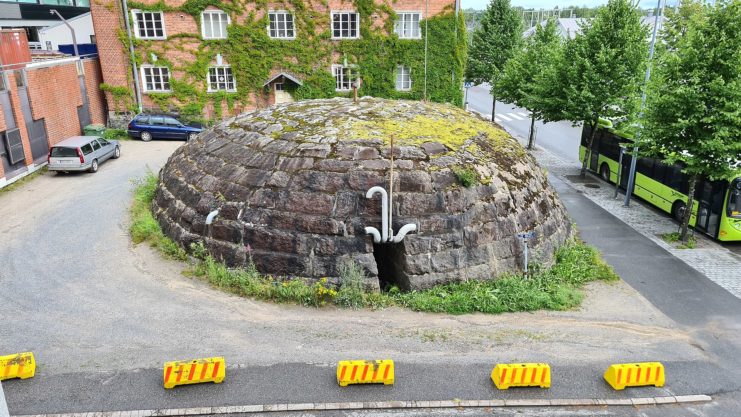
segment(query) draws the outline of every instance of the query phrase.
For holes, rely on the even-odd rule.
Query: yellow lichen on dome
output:
[[[393,136],[396,146],[418,146],[427,142],[437,142],[444,145],[454,152],[459,150],[468,141],[477,137],[484,138],[497,148],[510,148],[512,140],[507,133],[488,123],[470,116],[458,117],[454,114],[448,113],[448,115],[438,117],[431,115],[416,115],[408,119],[383,119],[369,120],[351,119],[347,135],[347,139],[358,139],[379,138],[388,144]]]

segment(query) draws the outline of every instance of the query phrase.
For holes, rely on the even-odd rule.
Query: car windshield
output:
[[[51,151],[51,157],[78,157],[76,149],[77,148],[60,147],[53,147]]]
[[[741,218],[741,178],[736,178],[731,184],[729,191],[729,197],[727,207],[727,216],[735,218]]]

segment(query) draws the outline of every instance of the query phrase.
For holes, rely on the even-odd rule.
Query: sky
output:
[[[587,6],[592,7],[607,3],[607,0],[511,0],[511,4],[514,6],[521,6],[526,8],[547,9],[552,9],[556,6],[562,9],[570,5],[579,6]],[[484,9],[489,2],[489,0],[461,0],[462,7],[465,8]],[[641,8],[655,7],[657,1],[641,0],[640,5]],[[666,2],[670,4],[674,2]]]

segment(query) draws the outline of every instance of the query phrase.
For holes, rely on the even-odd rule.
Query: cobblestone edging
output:
[[[701,234],[695,234],[698,244],[696,249],[677,249],[660,238],[661,234],[678,231],[678,225],[669,217],[657,212],[640,201],[632,198],[630,207],[623,207],[623,193],[617,199],[613,198],[615,186],[593,177],[591,184],[598,184],[600,188],[591,188],[583,183],[571,181],[566,177],[579,174],[580,164],[566,161],[540,146],[530,152],[538,162],[550,172],[566,182],[585,196],[651,240],[737,297],[741,299],[741,257]]]
[[[206,415],[217,415],[293,411],[354,410],[401,409],[443,409],[452,408],[545,407],[572,406],[638,406],[691,403],[712,401],[712,397],[705,395],[686,395],[682,396],[652,397],[616,399],[512,399],[437,401],[391,401],[367,402],[315,403],[257,405],[168,409],[78,413],[29,415],[21,417],[156,417]]]

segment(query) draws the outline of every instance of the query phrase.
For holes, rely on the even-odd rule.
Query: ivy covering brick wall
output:
[[[387,98],[422,99],[425,94],[425,30],[429,31],[427,58],[426,95],[428,100],[462,105],[461,86],[466,58],[466,35],[462,13],[456,15],[452,4],[445,6],[441,12],[420,23],[422,39],[400,39],[393,34],[395,1],[377,3],[373,0],[352,0],[342,10],[356,10],[360,16],[360,39],[332,40],[329,5],[323,0],[315,8],[313,3],[300,0],[287,0],[283,2],[202,0],[187,0],[179,6],[172,6],[163,1],[148,4],[132,1],[128,3],[130,10],[163,11],[167,25],[167,40],[130,39],[134,43],[136,64],[154,64],[171,68],[170,93],[146,93],[150,101],[163,110],[176,110],[190,119],[202,118],[209,108],[214,119],[222,118],[224,110],[231,112],[268,104],[263,84],[275,72],[284,71],[301,78],[302,86],[285,85],[295,99],[324,98],[349,94],[336,91],[331,65],[347,63],[356,66],[362,81],[358,94]],[[237,92],[207,92],[207,73],[209,67],[215,65],[218,53],[231,66],[237,85]],[[219,9],[229,14],[231,21],[226,39],[203,40],[201,36],[201,13],[207,9]],[[295,40],[271,39],[266,29],[269,23],[267,10],[286,10],[293,13],[296,33]],[[396,91],[396,71],[399,64],[411,68],[412,87],[409,91]],[[118,36],[122,48],[128,48],[129,39],[125,31],[120,28]],[[179,24],[170,28],[171,19]],[[157,58],[156,63],[151,60],[153,53]]]

